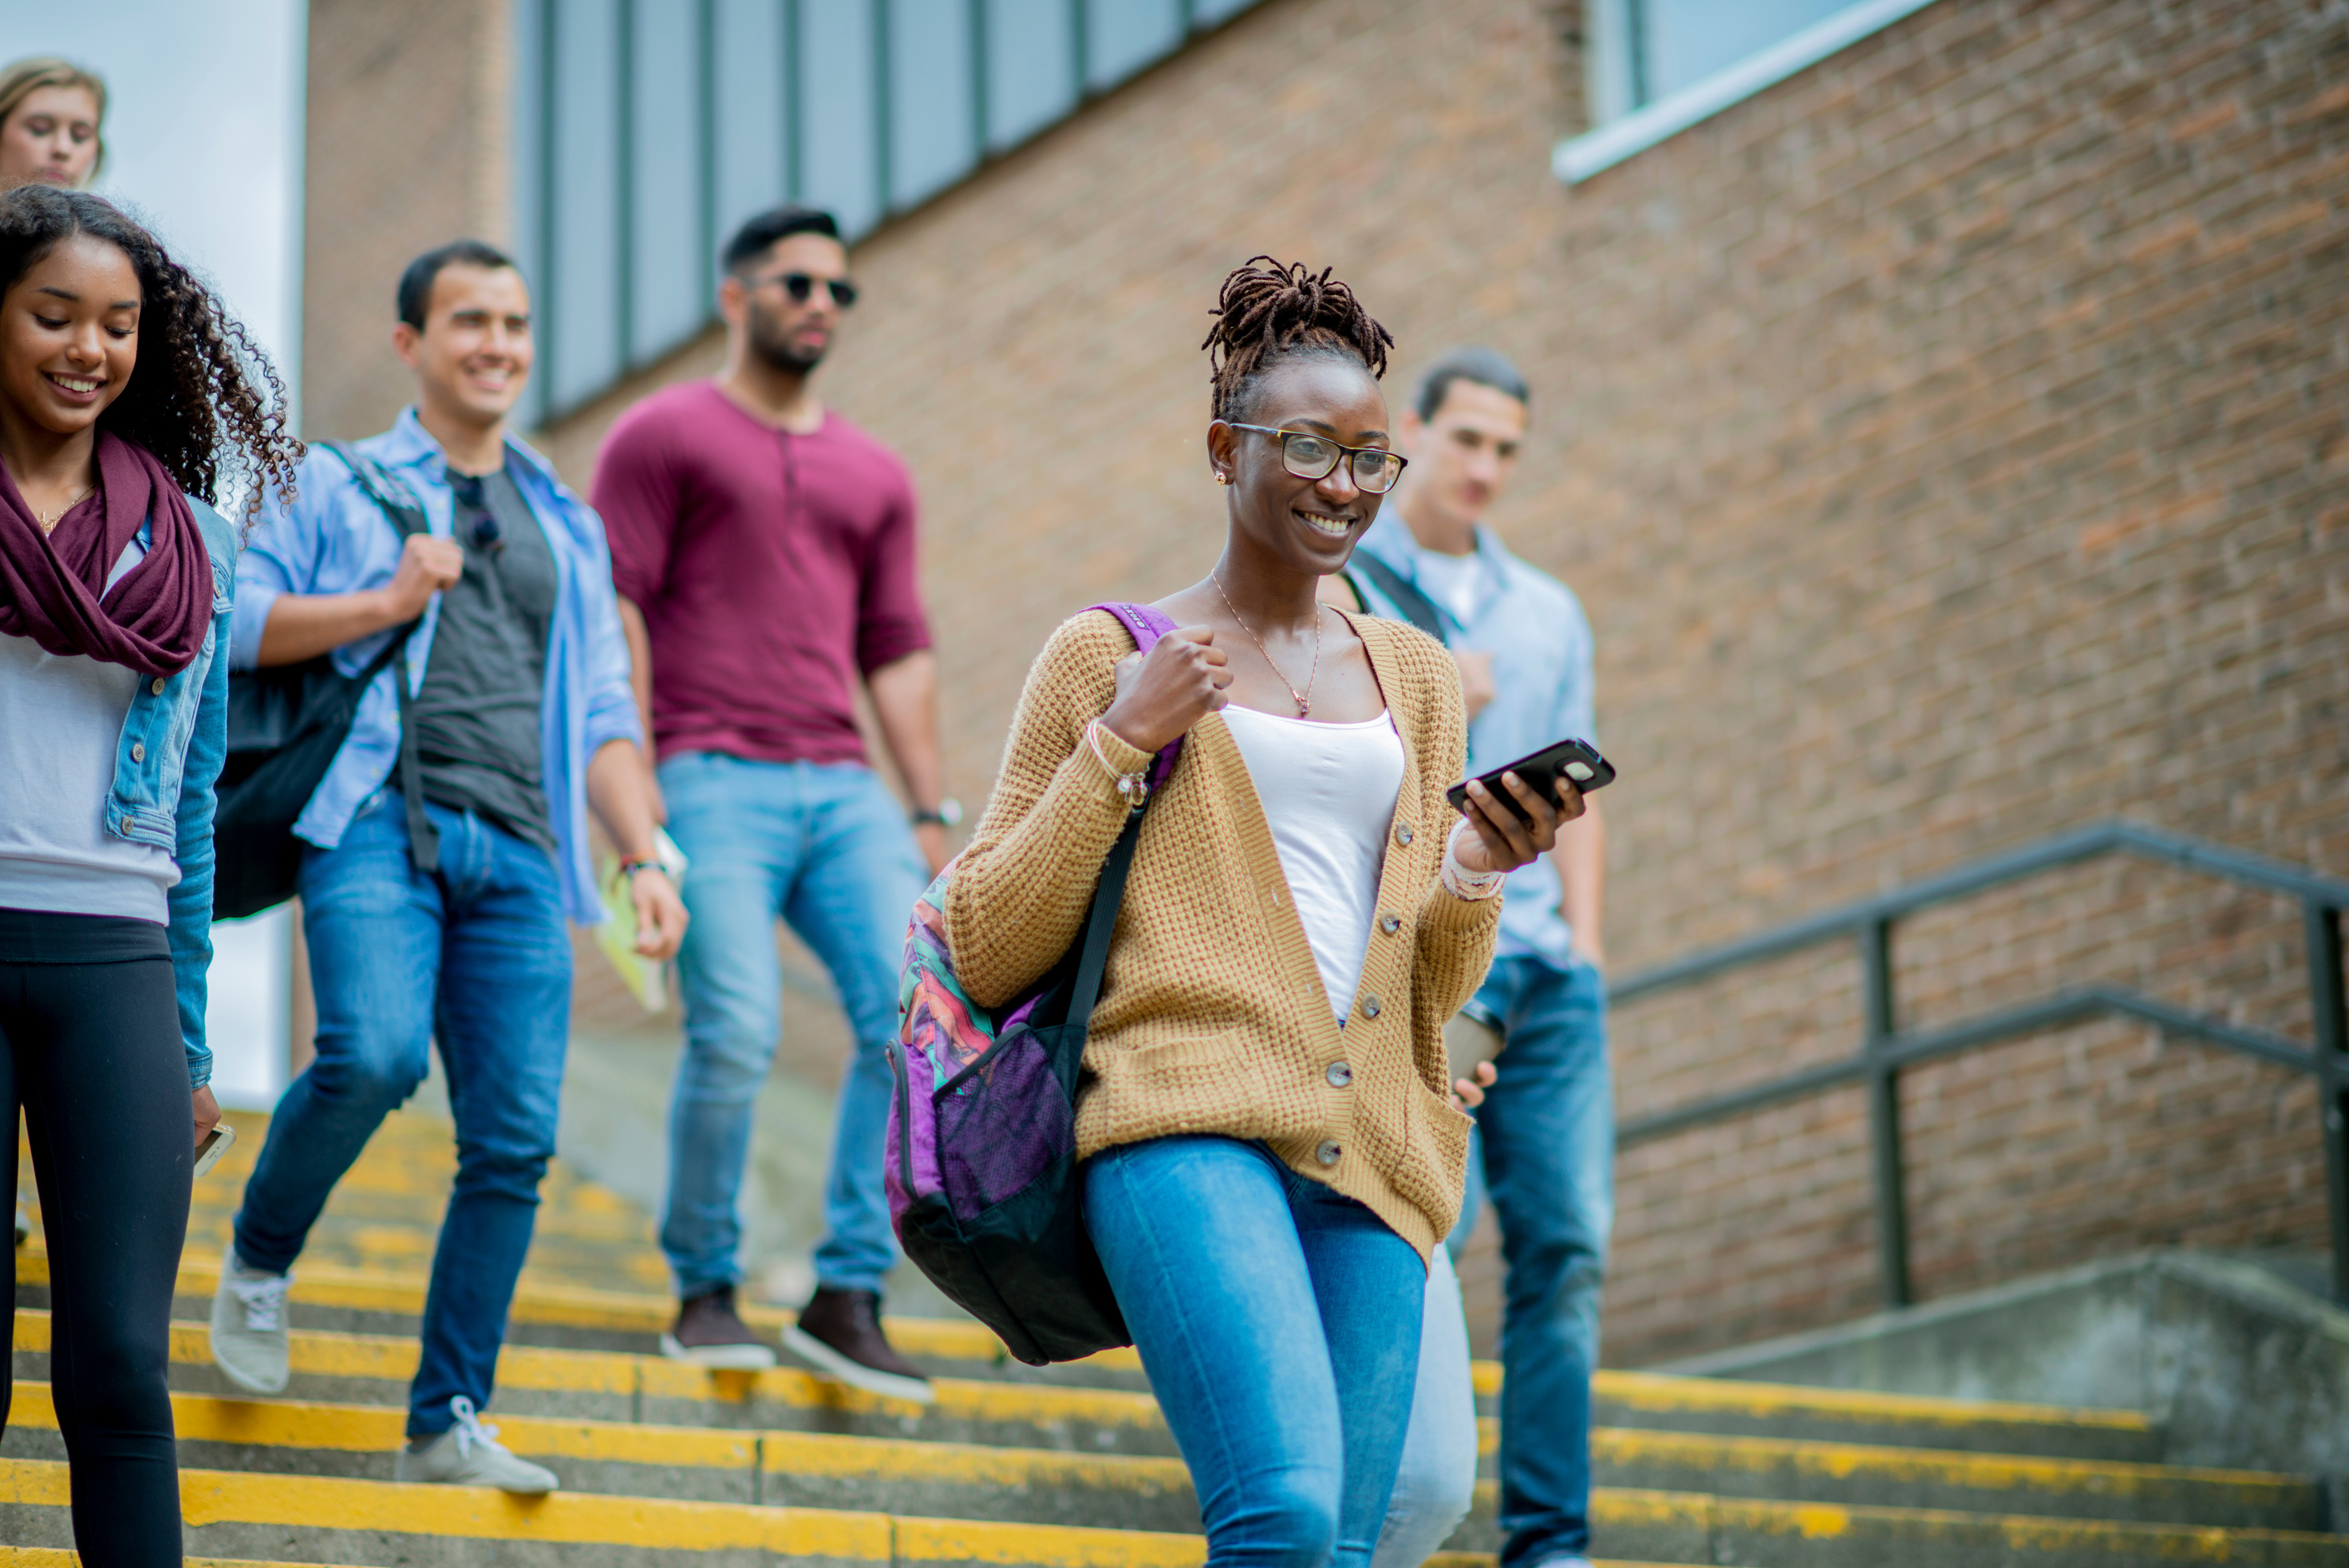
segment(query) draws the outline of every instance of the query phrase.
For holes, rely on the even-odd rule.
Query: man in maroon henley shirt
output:
[[[780,916],[828,966],[854,1032],[855,1054],[841,1091],[824,1204],[827,1236],[813,1253],[818,1288],[784,1342],[818,1368],[871,1393],[927,1401],[929,1384],[885,1339],[878,1316],[881,1279],[896,1257],[883,1188],[883,1147],[893,1082],[885,1046],[895,1031],[898,963],[909,908],[946,856],[946,830],[959,809],[941,795],[933,658],[915,574],[916,500],[905,467],[888,449],[819,402],[808,384],[855,293],[831,215],[788,206],[750,220],[727,245],[719,305],[729,327],[729,360],[719,378],[658,391],[622,416],[601,449],[592,498],[605,523],[667,826],[690,862],[682,894],[692,917],[679,961],[686,1037],[671,1108],[669,1189],[660,1240],[676,1275],[682,1308],[662,1346],[672,1356],[721,1368],[770,1366],[775,1354],[738,1314],[739,1193],[754,1113],[781,1033],[781,971],[771,923]],[[916,809],[911,820],[868,765],[853,702],[861,678]]]

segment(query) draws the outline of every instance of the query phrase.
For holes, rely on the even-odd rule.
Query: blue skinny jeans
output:
[[[1404,1440],[1418,1349],[1424,1274],[1417,1252],[1361,1204],[1294,1173],[1260,1145],[1214,1136],[1179,1136],[1115,1147],[1092,1158],[1081,1169],[1085,1220],[1196,1489],[1207,1538],[1209,1568],[1360,1568],[1368,1562],[1384,1515]]]

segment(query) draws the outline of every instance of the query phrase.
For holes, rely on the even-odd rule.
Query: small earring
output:
[[[1217,470],[1212,475],[1214,482],[1219,484],[1228,484],[1230,482],[1227,475]]]

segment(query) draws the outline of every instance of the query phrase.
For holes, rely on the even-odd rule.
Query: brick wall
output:
[[[983,798],[1027,662],[1054,620],[1097,597],[1160,595],[1204,572],[1223,533],[1204,463],[1204,313],[1223,272],[1257,249],[1336,266],[1399,336],[1403,375],[1450,341],[1485,339],[1519,356],[1537,387],[1535,429],[1517,489],[1493,520],[1516,547],[1578,587],[1597,628],[1602,739],[1625,773],[1612,797],[1611,958],[1629,971],[2080,822],[2116,814],[2349,872],[2349,312],[2342,238],[2349,166],[2349,8],[2294,0],[1947,0],[1571,191],[1547,174],[1550,140],[1580,124],[1575,9],[1525,0],[1274,0],[859,247],[868,301],[824,378],[825,395],[905,452],[924,493],[926,579],[940,635],[954,787]],[[2148,1242],[2317,1247],[2324,1235],[2315,1098],[2292,1076],[2137,1028],[2105,1023],[2009,1044],[1911,1074],[1905,1091],[1917,1279],[1928,1296]],[[1854,1315],[1875,1302],[1865,1110],[1857,1093],[1826,1096],[1627,1152],[1608,1313],[1608,1359],[1626,1365]],[[2081,867],[1920,919],[1899,945],[1904,1023],[1930,1024],[2101,978],[2305,1037],[2295,911],[2192,877],[2113,864]],[[1854,964],[1830,950],[1622,1011],[1616,1033],[1621,1109],[1634,1116],[1851,1050],[1859,1026]],[[709,340],[547,435],[557,462],[584,486],[602,429],[645,386],[712,367]]]
[[[354,439],[381,431],[413,396],[412,380],[388,347],[398,276],[410,256],[466,234],[502,244],[510,223],[507,88],[509,38],[506,0],[406,0],[392,5],[360,0],[311,0],[309,10],[304,278],[303,426],[305,437]]]

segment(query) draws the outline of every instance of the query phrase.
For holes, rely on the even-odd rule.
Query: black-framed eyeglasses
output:
[[[1350,459],[1350,472],[1354,484],[1365,493],[1381,494],[1393,488],[1409,460],[1387,449],[1347,446],[1330,438],[1311,433],[1234,422],[1231,428],[1278,437],[1282,442],[1284,465],[1291,475],[1317,481],[1330,476],[1342,460]]]
[[[819,286],[823,286],[833,303],[843,311],[854,307],[859,296],[858,286],[849,278],[824,278],[801,272],[790,272],[759,281],[761,286],[771,284],[780,285],[795,304],[807,304]]]
[[[486,493],[485,476],[452,472],[450,476],[452,493],[459,506],[471,514],[466,535],[472,548],[493,555],[502,547],[502,530],[494,514],[489,507]]]

